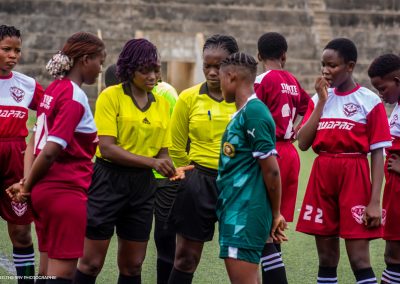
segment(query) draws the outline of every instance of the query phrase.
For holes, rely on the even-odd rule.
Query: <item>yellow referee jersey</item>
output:
[[[161,148],[167,148],[171,146],[169,103],[165,98],[149,93],[149,103],[142,109],[139,108],[133,98],[129,95],[122,84],[108,87],[101,92],[96,102],[96,108],[94,116],[99,136],[103,135],[116,137],[116,141],[117,145],[131,153],[148,157],[153,157],[157,155]],[[102,157],[98,146],[96,153],[96,157]]]
[[[185,90],[180,94],[175,106],[171,120],[172,147],[168,150],[176,166],[180,167],[188,164],[192,161],[209,168],[217,169],[222,136],[229,121],[230,121],[232,114],[236,111],[236,107],[234,103],[227,103],[224,101],[218,101],[209,96],[206,83],[202,83]],[[190,150],[188,155],[186,149],[188,138],[190,139]]]

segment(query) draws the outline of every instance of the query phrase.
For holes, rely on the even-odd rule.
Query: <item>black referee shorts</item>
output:
[[[156,179],[157,188],[155,192],[155,199],[154,214],[156,220],[162,222],[166,222],[170,216],[172,207],[177,195],[178,185],[179,187],[179,181],[171,181],[167,178]]]
[[[177,233],[190,240],[206,242],[212,240],[214,233],[215,223],[217,220],[216,214],[217,192],[216,180],[217,176],[217,170],[211,169],[195,164],[195,169],[187,172],[185,179],[181,181],[178,187],[178,193],[174,203],[169,223],[174,226]]]
[[[114,232],[114,227],[116,227],[116,233],[121,239],[133,241],[148,241],[152,225],[154,204],[155,184],[155,179],[151,169],[147,169],[119,166],[101,159],[97,158],[95,163],[91,186],[89,187],[88,194],[87,220],[86,237],[95,240],[107,240],[111,238]]]

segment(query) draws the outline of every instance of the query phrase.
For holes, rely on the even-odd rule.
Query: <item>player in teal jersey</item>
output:
[[[281,186],[279,167],[276,158],[277,153],[275,143],[275,125],[271,114],[266,106],[255,95],[253,85],[256,76],[257,66],[256,60],[252,57],[243,53],[235,53],[221,63],[220,76],[222,93],[226,102],[235,102],[238,111],[234,115],[227,127],[222,139],[217,182],[219,194],[217,206],[217,214],[219,222],[219,229],[220,257],[224,259],[228,274],[232,283],[258,283],[258,267],[263,247],[267,239],[271,237],[278,242],[288,240],[283,232],[287,226],[284,217],[280,214]]]

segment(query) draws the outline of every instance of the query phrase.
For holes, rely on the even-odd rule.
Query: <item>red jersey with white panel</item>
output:
[[[46,176],[41,182],[60,182],[66,185],[76,186],[86,190],[90,184],[93,165],[92,161],[98,141],[97,130],[89,104],[87,96],[79,86],[67,78],[53,81],[45,91],[43,98],[38,107],[37,114],[38,118],[35,130],[35,155],[38,155],[48,141],[54,142],[62,146],[63,150],[54,162]]]
[[[270,70],[256,77],[254,86],[257,97],[267,105],[272,115],[276,125],[276,136],[278,141],[289,140],[294,136],[293,124],[298,114],[299,115],[304,116],[310,99],[309,95],[302,89],[298,81],[290,72],[283,70]]]
[[[398,103],[397,103],[393,110],[389,119],[389,123],[390,131],[392,138],[392,147],[385,149],[389,153],[393,153],[400,154],[400,108]]]
[[[37,83],[34,79],[21,73],[13,71],[9,76],[0,76],[0,138],[7,138],[26,137],[28,134],[28,130],[26,124],[28,117],[28,108],[36,110],[39,102],[43,95],[43,89],[41,85]]]
[[[367,153],[375,149],[382,148],[386,148],[392,145],[385,109],[379,97],[369,89],[358,86],[349,92],[341,93],[332,88],[328,89],[328,98],[318,125],[317,132],[312,147],[316,153],[322,152],[335,153]],[[308,109],[304,118],[303,123],[307,121],[318,101],[318,95],[314,95],[310,101]]]
[[[384,226],[383,235],[383,239],[388,240],[393,240],[400,241],[400,227],[398,224],[400,217],[400,207],[398,203],[400,199],[400,176],[397,172],[387,170],[388,160],[390,158],[390,154],[395,154],[400,155],[400,108],[398,102],[393,110],[389,120],[390,131],[392,138],[392,147],[386,149],[387,153],[388,153],[385,165],[385,174],[386,180],[383,197],[382,208],[382,223]]]

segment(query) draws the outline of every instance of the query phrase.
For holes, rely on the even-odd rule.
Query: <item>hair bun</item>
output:
[[[46,66],[46,70],[47,70],[49,74],[55,78],[63,78],[70,69],[72,68],[73,64],[73,60],[66,55],[60,51],[57,54],[53,55],[53,56],[49,61]]]

